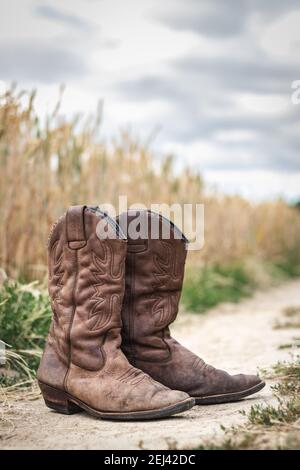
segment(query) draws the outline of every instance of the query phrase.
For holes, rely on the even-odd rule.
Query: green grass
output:
[[[294,345],[291,343],[284,343],[286,344],[282,344],[278,346],[278,350],[290,349],[293,348]]]
[[[274,329],[286,329],[291,328],[295,329],[300,328],[300,307],[298,306],[291,306],[287,308],[286,308],[282,311],[283,315],[286,319],[282,321],[276,321],[273,326]]]
[[[298,277],[300,274],[300,266],[299,251],[295,252],[297,253],[292,253],[286,257],[288,258],[282,261],[273,263],[275,268],[276,269],[288,278]]]
[[[295,276],[300,273],[297,266],[287,263],[257,262],[254,269],[250,267],[247,262],[240,261],[227,265],[222,266],[218,264],[207,266],[201,269],[191,268],[187,268],[182,294],[182,303],[187,310],[193,312],[202,313],[222,302],[238,302],[242,299],[251,295],[255,289],[262,286],[261,277],[263,274],[264,282],[263,287],[273,285]]]
[[[283,378],[283,380],[289,380],[298,381],[300,384],[300,357],[298,354],[298,356],[294,358],[292,362],[285,361],[281,362],[279,362],[274,366],[273,367],[273,374],[276,376],[274,377]]]
[[[188,311],[197,312],[203,312],[213,307],[222,302],[230,301],[237,302],[242,298],[250,295],[254,287],[253,283],[244,266],[237,262],[236,264],[228,266],[223,266],[217,265],[210,267],[206,267],[198,271],[194,269],[187,272],[182,293],[182,301]]]
[[[0,338],[6,345],[6,364],[2,368],[0,376],[0,383],[3,385],[10,385],[17,381],[27,379],[33,376],[38,366],[41,354],[49,328],[52,314],[48,294],[44,291],[37,289],[36,283],[25,285],[19,283],[15,281],[5,281],[0,288]]]
[[[253,449],[255,444],[256,436],[249,432],[245,432],[240,438],[237,445],[236,437],[233,429],[233,436],[226,438],[219,444],[212,442],[204,443],[199,445],[195,450],[242,450]]]
[[[276,322],[275,321],[273,328],[276,329],[293,329],[300,328],[300,320],[298,321],[292,320],[294,321]]]
[[[276,394],[278,402],[278,406],[266,405],[260,405],[260,404],[252,406],[248,417],[250,423],[256,425],[271,426],[280,423],[292,423],[300,419],[300,356],[296,356],[291,362],[278,362],[272,369],[272,374],[281,380],[271,388]]]
[[[287,317],[295,317],[300,316],[300,307],[298,306],[291,306],[284,309],[283,310],[283,314]]]
[[[256,425],[271,426],[280,423],[291,423],[297,421],[300,417],[300,397],[296,396],[290,400],[286,402],[282,400],[278,399],[279,403],[277,406],[267,405],[262,405],[258,404],[252,406],[250,412],[248,416],[250,423]]]

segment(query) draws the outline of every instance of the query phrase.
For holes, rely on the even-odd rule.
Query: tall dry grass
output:
[[[123,131],[108,144],[96,138],[100,120],[96,117],[79,123],[76,119],[72,121],[63,121],[58,117],[59,103],[54,106],[54,112],[41,122],[34,109],[35,93],[19,93],[13,89],[0,98],[0,265],[10,276],[31,279],[43,279],[46,272],[46,242],[51,224],[72,204],[97,204],[105,202],[117,204],[119,195],[127,195],[128,203],[141,202],[148,206],[152,203],[205,203],[205,245],[203,251],[190,253],[190,262],[221,263],[253,256],[268,260],[300,260],[300,216],[298,212],[281,201],[254,205],[239,197],[207,196],[200,175],[185,168],[180,175],[175,175],[171,156],[155,156],[151,149],[151,142],[142,141]]]

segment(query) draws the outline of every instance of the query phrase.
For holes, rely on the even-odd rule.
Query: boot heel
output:
[[[50,408],[60,413],[67,414],[73,414],[82,411],[81,408],[72,402],[70,402],[66,394],[62,391],[50,386],[40,382],[38,382],[46,405]]]

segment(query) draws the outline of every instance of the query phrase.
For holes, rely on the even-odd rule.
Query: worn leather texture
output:
[[[254,386],[261,381],[257,376],[240,374],[232,375],[208,365],[200,358],[177,342],[170,334],[169,326],[177,316],[184,275],[184,269],[187,251],[187,241],[183,234],[171,223],[157,214],[146,210],[141,219],[141,211],[138,216],[145,226],[141,231],[140,238],[134,239],[130,236],[130,225],[137,215],[135,210],[120,215],[117,219],[120,224],[128,233],[128,243],[126,261],[126,287],[122,310],[123,327],[122,332],[122,349],[131,363],[171,389],[183,390],[193,397],[200,397],[239,392]],[[151,226],[159,224],[159,236],[153,239]],[[169,239],[164,239],[163,232],[165,225],[169,223],[170,235]]]
[[[148,375],[137,369],[130,364],[121,350],[121,313],[125,284],[125,261],[128,241],[119,237],[104,239],[99,239],[96,232],[97,225],[102,217],[96,210],[82,206],[73,206],[67,212],[54,226],[50,235],[48,248],[49,260],[49,292],[53,314],[53,318],[48,339],[38,372],[38,381],[64,391],[84,402],[96,410],[107,412],[123,412],[153,410],[175,404],[188,398],[188,395],[180,391],[171,391],[163,385],[156,382]],[[110,235],[117,228],[110,225]]]

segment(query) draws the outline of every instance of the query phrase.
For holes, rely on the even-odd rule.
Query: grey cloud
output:
[[[285,63],[273,62],[266,57],[262,56],[256,60],[246,59],[236,59],[233,57],[208,59],[195,56],[188,56],[173,63],[174,70],[185,75],[191,75],[200,79],[208,77],[211,83],[221,84],[223,88],[233,91],[242,91],[264,93],[285,93],[290,87],[291,82],[299,75],[300,67],[299,63],[289,65]]]
[[[53,46],[47,43],[23,43],[21,44],[1,44],[0,49],[0,74],[2,78],[9,81],[14,80],[19,81],[24,80],[49,83],[64,81],[70,78],[79,78],[83,76],[87,73],[87,65],[83,59],[74,53],[67,50],[62,47]]]
[[[214,105],[218,107],[223,106],[233,105],[232,97],[236,92],[257,93],[263,95],[278,93],[285,95],[290,94],[292,81],[299,77],[300,65],[294,64],[288,65],[270,61],[266,58],[256,60],[238,60],[232,57],[228,58],[216,58],[210,59],[193,56],[187,56],[170,64],[169,73],[162,76],[155,75],[143,77],[135,80],[122,81],[118,85],[118,89],[121,94],[137,101],[150,101],[156,99],[178,103],[183,103],[191,109],[201,106],[208,102],[210,106]]]
[[[208,162],[206,166],[210,169],[258,169],[275,169],[279,171],[284,171],[291,172],[300,170],[300,161],[299,157],[300,145],[298,135],[286,135],[282,128],[280,119],[274,120],[270,119],[269,124],[262,129],[258,129],[254,127],[250,130],[255,131],[252,139],[247,140],[247,142],[218,142],[221,153],[224,150],[228,156],[232,153],[232,158],[226,160],[222,162]],[[234,156],[243,155],[246,151],[248,159],[237,161]],[[249,122],[249,128],[251,128],[251,122]]]
[[[214,37],[232,36],[238,34],[243,30],[245,18],[242,2],[227,2],[222,5],[213,0],[202,2],[190,0],[178,4],[172,4],[172,8],[164,9],[154,17],[172,28],[178,30],[186,30]],[[226,14],[220,10],[226,6]]]
[[[227,0],[223,2],[216,0],[186,0],[185,2],[172,0],[170,3],[166,3],[151,15],[173,29],[191,31],[210,37],[214,37],[218,38],[236,36],[246,28],[246,24],[251,14],[255,13],[261,15],[262,18],[268,17],[268,19],[273,18],[290,10],[299,7],[299,0],[287,0],[283,2],[279,0],[270,1],[268,0]]]
[[[222,64],[217,66],[212,62],[207,69],[211,72],[206,75],[199,74],[198,80],[193,78],[193,73],[185,65],[180,72],[172,70],[168,76],[148,76],[135,81],[121,82],[118,87],[119,92],[123,98],[140,102],[156,100],[168,102],[171,107],[170,115],[172,119],[164,119],[162,123],[164,138],[170,141],[190,144],[197,141],[214,142],[228,151],[232,150],[233,157],[223,162],[205,162],[205,169],[216,168],[222,169],[255,168],[274,168],[291,171],[300,168],[300,161],[299,157],[300,145],[298,134],[285,131],[300,120],[299,108],[291,105],[289,110],[281,116],[265,114],[255,115],[248,113],[235,106],[234,94],[235,88],[235,79],[231,82],[228,77],[228,83],[223,84]],[[286,98],[290,104],[290,82],[286,82],[289,72],[284,72],[280,67],[281,73],[274,64],[274,68],[262,67],[259,76],[262,83],[271,79],[274,73],[279,75],[273,89],[284,91]],[[216,138],[220,131],[250,131],[255,136],[246,142],[226,142],[219,144]],[[259,79],[255,76],[253,64],[252,79],[243,84],[245,91],[253,91],[259,87],[260,91],[263,87],[251,82]],[[246,149],[253,157],[248,161],[239,160],[236,156],[243,153]],[[232,67],[228,63],[225,68],[233,71],[233,75],[239,76],[240,72],[237,65]],[[218,85],[211,79],[216,76],[219,81]],[[247,82],[251,84],[250,90],[246,86]],[[243,73],[246,77],[247,66]],[[201,166],[201,154],[198,161]]]
[[[78,16],[60,9],[50,6],[52,5],[45,4],[43,5],[38,5],[35,10],[38,15],[40,16],[56,22],[59,22],[72,27],[78,29],[89,32],[93,31],[95,28],[94,24]]]
[[[203,98],[206,102],[209,97],[211,105],[215,98],[216,104],[220,103],[220,94],[223,95],[221,102],[225,101],[230,102],[233,94],[238,92],[257,93],[265,95],[277,93],[286,95],[291,89],[291,83],[299,77],[300,71],[300,60],[290,64],[269,59],[264,53],[258,53],[256,59],[245,57],[241,58],[231,55],[210,58],[202,57],[196,54],[188,55],[169,63],[169,71],[163,75],[155,75],[142,77],[138,79],[125,81],[118,84],[119,93],[127,94],[136,101],[159,99],[172,102],[185,101],[191,106],[200,104]]]
[[[126,96],[135,101],[151,101],[156,99],[165,100],[177,100],[180,98],[181,92],[176,81],[168,79],[168,77],[150,76],[146,76],[135,80],[122,81],[118,83],[116,89],[121,95]]]
[[[96,38],[98,46],[104,49],[114,49],[120,46],[120,40],[115,38],[97,37],[99,30],[99,26],[91,21],[86,20],[79,16],[51,6],[47,4],[40,5],[35,8],[35,12],[38,16],[43,17],[54,22],[58,22],[75,29],[72,36],[68,30],[64,40],[69,43],[71,38],[72,43],[78,41],[82,46],[83,42],[88,43],[94,46]]]

